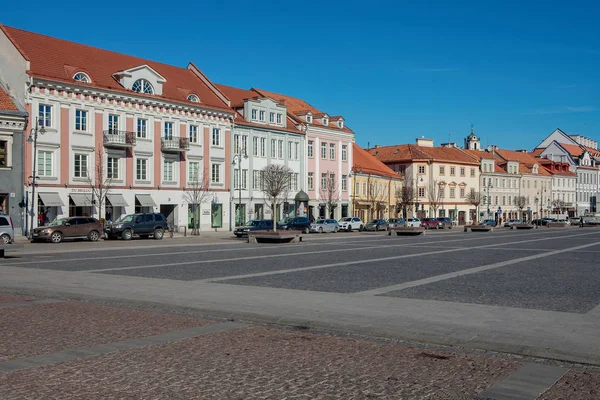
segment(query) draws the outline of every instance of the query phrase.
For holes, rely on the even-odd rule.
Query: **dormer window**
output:
[[[343,127],[343,122],[342,120],[338,120],[337,124],[338,128],[342,129]]]
[[[328,120],[327,118],[323,118],[323,125],[328,126]]]
[[[154,94],[154,90],[152,86],[147,80],[143,79],[139,79],[134,82],[132,86],[132,90],[135,92],[147,94]]]
[[[90,78],[86,73],[82,72],[78,72],[73,76],[73,80],[79,82],[87,83],[91,83],[91,79]]]
[[[190,94],[187,98],[187,100],[192,102],[199,103],[200,101],[199,97],[195,94]]]
[[[312,117],[311,115],[307,115],[306,118],[307,123],[312,123]]]

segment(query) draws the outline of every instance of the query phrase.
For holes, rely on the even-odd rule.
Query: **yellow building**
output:
[[[380,219],[386,219],[396,216],[396,208],[397,198],[396,193],[401,189],[402,183],[402,179],[398,174],[354,143],[353,148],[352,189],[351,197],[352,199],[352,215],[358,217],[365,221],[375,218]]]

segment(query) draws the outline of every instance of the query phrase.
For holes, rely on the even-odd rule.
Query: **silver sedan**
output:
[[[319,219],[312,223],[310,227],[310,232],[316,232],[320,233],[329,232],[334,232],[334,233],[339,231],[339,224],[336,220],[332,219]]]

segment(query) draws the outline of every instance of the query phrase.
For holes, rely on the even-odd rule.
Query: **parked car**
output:
[[[310,225],[310,232],[316,232],[320,233],[329,232],[334,232],[334,233],[338,232],[340,227],[338,221],[331,219],[318,219]]]
[[[484,220],[481,224],[482,225],[495,227],[497,226],[497,222],[493,219],[486,219],[488,220]]]
[[[566,225],[570,226],[571,224],[570,219],[566,218],[568,219],[558,219],[557,222],[566,224]]]
[[[14,225],[11,217],[3,213],[0,217],[0,238],[3,244],[8,244],[14,242]]]
[[[556,220],[552,218],[540,218],[542,219],[537,219],[533,221],[534,226],[535,225],[542,226],[547,226],[549,222],[555,222]]]
[[[420,227],[421,225],[421,221],[417,218],[408,218],[406,224],[407,227]]]
[[[248,232],[253,231],[269,231],[273,230],[273,220],[252,220],[243,226],[239,226],[235,228],[234,233],[237,237],[248,236]]]
[[[91,241],[96,241],[100,239],[102,229],[102,225],[97,219],[88,217],[69,217],[56,219],[49,224],[32,230],[32,242],[41,241],[50,241],[54,243],[61,243],[63,239],[86,238]]]
[[[514,219],[512,220],[507,221],[504,223],[504,227],[512,227],[514,225],[523,223],[518,219]]]
[[[387,230],[388,228],[388,222],[382,219],[373,219],[366,224],[365,224],[363,229],[366,231],[374,231]]]
[[[169,229],[168,224],[164,215],[160,213],[139,213],[127,215],[110,224],[105,227],[104,231],[108,239],[116,239],[120,237],[125,240],[131,240],[135,234],[142,238],[147,238],[152,235],[157,241],[164,237],[164,232]]]
[[[344,217],[339,221],[340,229],[343,230],[349,231],[356,230],[362,231],[364,227],[364,224],[360,218],[356,217]]]
[[[286,230],[300,230],[304,233],[309,233],[310,227],[310,222],[308,217],[290,217],[284,219],[277,223],[277,229]]]
[[[452,220],[448,217],[440,217],[438,218],[437,219],[439,228],[444,229],[446,228],[451,229],[453,225]]]
[[[420,226],[426,229],[437,229],[439,228],[439,224],[436,218],[422,218]]]
[[[406,222],[404,218],[392,218],[388,219],[388,227],[390,228],[401,227],[406,225]]]

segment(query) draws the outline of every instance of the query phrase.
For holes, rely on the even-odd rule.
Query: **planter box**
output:
[[[297,231],[279,231],[275,232],[259,232],[255,233],[249,232],[248,237],[248,243],[297,243],[302,242],[302,235]]]
[[[528,224],[516,224],[512,226],[511,229],[534,229],[534,225]]]
[[[422,227],[395,227],[393,228],[389,228],[388,231],[388,235],[391,236],[394,232],[398,236],[407,236],[424,235],[426,230]]]
[[[465,225],[464,228],[464,232],[468,232],[469,230],[472,232],[488,232],[493,231],[493,227],[492,226],[480,225]]]
[[[549,222],[547,226],[550,228],[566,228],[570,226],[566,223],[562,222]]]

